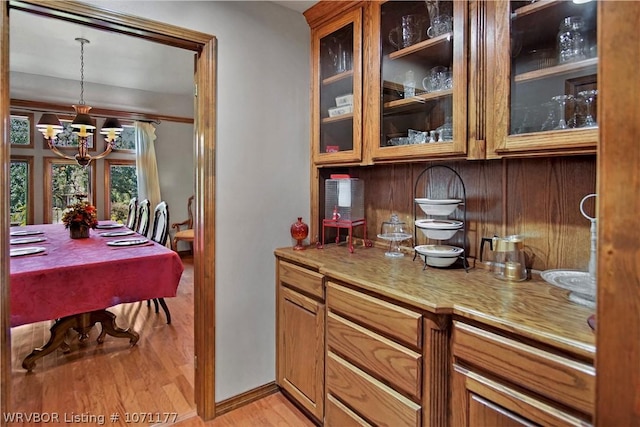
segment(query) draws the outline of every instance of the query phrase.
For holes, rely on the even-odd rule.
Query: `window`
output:
[[[126,152],[127,151],[135,152],[135,129],[133,125],[129,125],[123,124],[123,131],[117,138],[115,142],[115,146],[114,150]]]
[[[128,206],[130,199],[137,196],[137,184],[136,165],[134,160],[108,159],[105,162],[105,202],[106,216],[112,220],[122,223],[126,221],[128,213]]]
[[[10,226],[33,224],[33,156],[11,156],[10,165]]]
[[[33,133],[32,129],[33,127],[34,115],[31,113],[27,113],[11,112],[10,119],[10,133],[11,145],[23,148],[33,148]]]
[[[48,157],[44,159],[44,187],[45,191],[44,196],[44,223],[61,223],[62,214],[66,207],[78,201],[86,200],[95,205],[95,196],[92,189],[95,188],[95,162],[91,162],[87,168],[78,165],[74,160]]]

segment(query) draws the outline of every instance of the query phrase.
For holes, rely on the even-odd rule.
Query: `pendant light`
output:
[[[63,127],[56,115],[52,113],[44,113],[41,117],[36,127],[43,135],[51,151],[60,157],[76,161],[79,165],[84,166],[89,165],[91,161],[105,157],[113,150],[116,138],[122,133],[123,128],[117,118],[107,118],[99,134],[105,135],[105,140],[107,144],[105,151],[99,155],[91,156],[88,151],[88,138],[94,134],[96,128],[89,113],[92,107],[85,104],[84,99],[84,45],[91,42],[83,37],[74,39],[79,42],[81,46],[80,55],[81,69],[80,80],[80,100],[78,105],[72,105],[76,113],[71,125],[73,132],[78,137],[78,153],[73,156],[65,154],[56,146],[55,141],[59,133],[63,131]]]

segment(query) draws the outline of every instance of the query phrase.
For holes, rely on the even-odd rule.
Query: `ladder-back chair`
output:
[[[161,245],[165,246],[167,242],[169,229],[169,209],[167,203],[163,201],[154,208],[154,219],[152,231],[150,239]],[[158,313],[159,309],[158,305],[162,306],[167,318],[167,324],[171,324],[171,317],[169,309],[165,302],[164,298],[155,298],[153,300],[155,308],[155,312]],[[147,306],[151,306],[149,300],[147,302]]]
[[[126,227],[132,230],[136,229],[138,214],[138,202],[136,196],[129,201],[128,207],[128,214],[126,222]]]
[[[148,233],[150,224],[150,203],[148,199],[144,199],[139,203],[138,214],[138,218],[136,228],[136,232],[146,237]]]
[[[172,249],[177,252],[178,250],[177,246],[179,241],[184,241],[189,243],[192,251],[192,246],[194,239],[192,204],[194,199],[193,195],[189,197],[187,206],[188,216],[187,220],[178,223],[174,223],[170,226],[176,230],[172,242]]]

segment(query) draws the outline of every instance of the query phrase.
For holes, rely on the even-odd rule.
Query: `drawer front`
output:
[[[558,408],[514,389],[504,384],[485,377],[482,375],[459,366],[454,365],[453,369],[454,387],[452,404],[457,410],[453,412],[452,426],[464,425],[467,419],[480,421],[483,426],[514,425],[529,426],[533,425],[565,427],[585,427],[591,425],[588,419],[581,419]]]
[[[284,261],[278,261],[278,279],[280,283],[283,283],[298,290],[317,297],[322,300],[324,299],[323,288],[323,275]]]
[[[325,407],[325,414],[324,425],[328,427],[373,427],[354,412],[341,403],[333,395],[328,394],[326,398]]]
[[[422,355],[366,329],[333,313],[328,313],[326,329],[328,347],[369,372],[373,372],[386,382],[420,400],[421,391]]]
[[[336,284],[329,281],[327,285],[327,299],[329,309],[391,336],[416,348],[422,348],[422,318],[420,314],[404,308]]]
[[[487,370],[520,386],[587,414],[593,414],[595,393],[595,370],[593,366],[565,358],[507,338],[455,321],[453,344],[454,356]]]
[[[419,427],[421,420],[421,407],[417,404],[359,369],[330,351],[327,353],[326,368],[326,382],[327,392],[334,395],[355,411],[364,416],[375,425],[380,426],[401,427],[406,426]]]

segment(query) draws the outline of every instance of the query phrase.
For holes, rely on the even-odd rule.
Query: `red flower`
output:
[[[96,208],[86,202],[79,202],[70,206],[69,205],[62,218],[62,221],[65,225],[67,229],[73,224],[84,225],[91,228],[95,228],[98,224]]]

